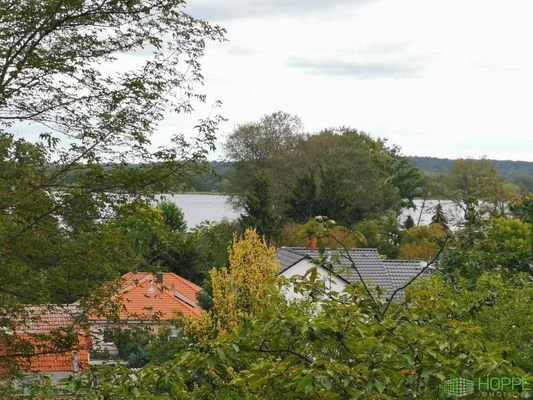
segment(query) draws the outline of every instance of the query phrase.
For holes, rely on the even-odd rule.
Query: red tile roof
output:
[[[76,320],[81,312],[78,306],[74,305],[33,305],[26,306],[21,314],[24,315],[16,323],[16,331],[20,334],[49,334],[54,331],[60,329],[70,329],[76,325]]]
[[[78,325],[77,321],[79,314],[79,310],[76,306],[68,305],[35,305],[26,307],[17,321],[14,334],[17,341],[31,343],[33,350],[23,352],[36,354],[29,357],[17,350],[9,351],[4,349],[3,353],[9,355],[23,371],[54,372],[73,372],[75,368],[74,358],[76,358],[79,371],[87,368],[89,363],[89,349],[91,342],[89,337],[85,330]],[[73,334],[75,339],[71,348],[57,346],[52,338],[60,339],[62,336],[66,337]]]
[[[148,320],[155,319],[166,320],[174,318],[177,312],[187,316],[200,316],[201,309],[196,299],[196,294],[201,290],[199,286],[173,273],[162,273],[163,283],[157,283],[155,274],[147,272],[126,273],[121,279],[122,283],[118,290],[117,297],[122,304],[120,315],[120,320]],[[102,318],[94,316],[90,319],[97,320]]]

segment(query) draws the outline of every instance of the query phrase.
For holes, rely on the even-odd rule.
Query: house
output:
[[[317,268],[317,273],[323,279],[330,290],[341,292],[346,286],[362,280],[370,289],[375,291],[379,287],[384,293],[385,297],[389,296],[420,273],[426,276],[432,273],[430,269],[423,270],[427,265],[426,261],[416,260],[383,260],[376,249],[370,248],[358,248],[348,251],[337,249],[325,250],[326,261],[319,266],[315,262],[321,258],[319,250],[302,247],[281,247],[276,254],[281,266],[279,275],[289,278],[298,275],[303,275],[312,268]],[[403,290],[399,290],[396,298],[403,299],[405,295]],[[286,294],[290,298],[297,297],[294,292],[290,292]],[[353,264],[358,269],[353,268]]]
[[[102,351],[113,355],[117,354],[116,346],[106,336],[106,329],[139,327],[149,329],[155,332],[167,324],[169,320],[175,319],[178,314],[194,317],[200,316],[201,309],[195,297],[201,289],[199,286],[173,273],[159,272],[155,274],[148,272],[130,272],[121,277],[113,299],[117,306],[117,312],[110,314],[96,313],[89,318],[95,352]],[[179,332],[173,332],[175,336]]]
[[[9,345],[0,351],[10,362],[14,362],[20,371],[28,373],[33,372],[45,373],[55,378],[69,375],[87,369],[89,364],[89,352],[91,345],[91,339],[86,326],[80,323],[80,309],[74,305],[34,305],[25,307],[21,315],[15,323],[15,330],[5,332],[8,336],[12,336]],[[0,375],[7,373],[6,364],[0,367]]]
[[[118,312],[94,312],[87,320],[81,316],[82,310],[78,305],[37,305],[24,307],[13,331],[3,327],[2,336],[7,339],[4,347],[0,342],[0,358],[13,362],[24,372],[36,372],[45,373],[54,377],[59,377],[87,369],[89,365],[93,363],[90,359],[90,351],[106,353],[108,355],[118,355],[117,347],[105,337],[106,328],[141,327],[156,331],[179,314],[187,316],[198,317],[202,311],[195,297],[201,288],[195,284],[173,273],[159,273],[138,272],[126,274],[120,278],[112,299]],[[6,365],[0,364],[0,376],[7,373]]]

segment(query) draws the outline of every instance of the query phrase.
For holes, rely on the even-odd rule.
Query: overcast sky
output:
[[[527,0],[247,0],[189,0],[188,11],[194,15],[227,28],[229,42],[209,45],[203,63],[206,80],[204,89],[210,99],[223,101],[222,114],[230,120],[222,126],[220,136],[230,132],[237,124],[257,120],[263,115],[280,109],[301,116],[307,132],[315,132],[328,127],[349,126],[389,140],[403,149],[404,154],[454,158],[486,156],[493,159],[533,160],[533,23],[533,1]]]

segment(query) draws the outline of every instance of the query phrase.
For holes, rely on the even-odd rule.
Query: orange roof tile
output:
[[[76,321],[80,315],[81,310],[75,305],[57,305],[33,305],[24,307],[24,309],[16,323],[16,332],[21,335],[34,334],[49,334],[54,331],[60,329],[70,329],[76,326]]]
[[[163,280],[162,284],[157,283],[155,274],[147,272],[131,272],[126,274],[121,278],[122,284],[118,290],[117,297],[122,303],[122,310],[120,313],[120,320],[142,320],[157,319],[166,320],[174,318],[177,313],[182,313],[187,316],[200,316],[201,308],[197,302],[196,295],[201,289],[199,286],[173,273],[162,273]],[[91,319],[95,320],[100,318],[92,316]]]
[[[17,352],[11,356],[22,370],[44,372],[73,372],[75,352],[79,371],[88,368],[89,358],[88,350],[91,344],[88,334],[76,324],[80,311],[78,307],[71,305],[36,305],[25,307],[21,315],[16,322],[15,334],[18,340],[27,341],[33,345],[35,355],[28,357],[22,356]],[[53,335],[62,331],[70,331],[76,334],[78,343],[72,348],[67,350],[63,349],[57,349],[50,340]],[[4,350],[9,356],[9,351]]]
[[[87,349],[76,349],[73,351],[51,354],[43,354],[31,357],[29,364],[21,363],[22,369],[35,372],[74,372],[75,369],[74,364],[74,351],[77,351],[77,360],[78,365],[76,370],[83,371],[88,369],[89,365],[89,353]]]

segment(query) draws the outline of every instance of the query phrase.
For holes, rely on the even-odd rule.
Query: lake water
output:
[[[225,218],[229,220],[233,220],[239,218],[240,212],[234,211],[227,201],[228,196],[220,195],[194,194],[179,194],[177,195],[166,195],[166,199],[173,202],[183,210],[187,224],[189,229],[204,221],[218,222]],[[451,226],[457,226],[461,221],[461,211],[451,200],[427,200],[424,204],[423,200],[416,199],[414,202],[417,207],[416,210],[407,210],[402,213],[399,219],[402,224],[409,214],[411,215],[416,225],[420,218],[420,225],[428,225],[431,221],[431,217],[434,215],[437,204],[441,203]]]
[[[165,195],[165,200],[173,202],[183,210],[188,229],[190,229],[203,222],[207,221],[214,222],[218,222],[224,219],[233,220],[239,218],[241,212],[235,212],[227,202],[228,196],[220,195],[194,194],[178,194],[176,195]]]
[[[435,212],[436,207],[439,203],[442,205],[443,211],[448,221],[448,225],[452,230],[460,226],[464,221],[463,215],[465,215],[459,206],[450,200],[429,200],[415,199],[414,202],[416,209],[403,210],[399,218],[400,223],[404,223],[405,219],[410,215],[413,219],[416,225],[427,225],[431,223],[431,219]]]

